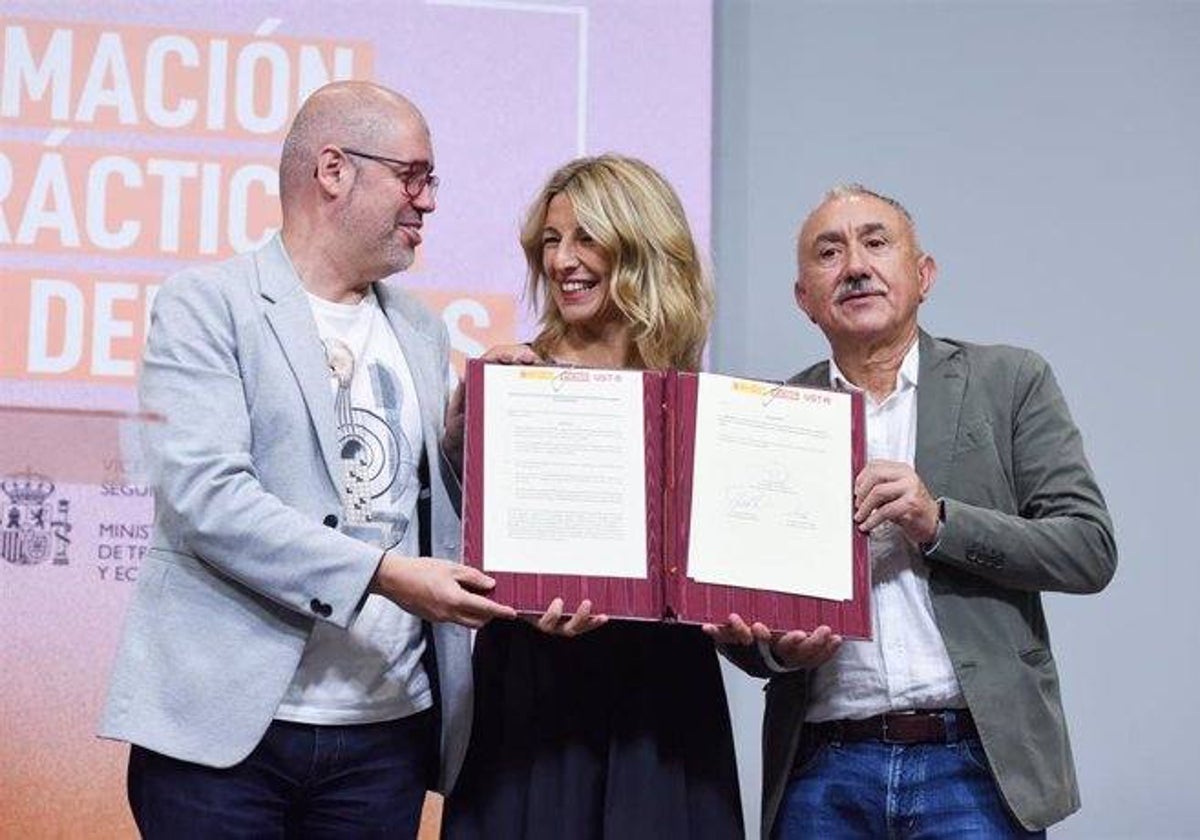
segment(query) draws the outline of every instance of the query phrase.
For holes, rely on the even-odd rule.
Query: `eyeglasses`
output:
[[[411,199],[418,199],[428,187],[430,201],[435,199],[440,182],[440,178],[429,170],[426,163],[406,161],[368,153],[341,146],[343,152],[349,155],[381,163],[393,167],[398,167],[409,171],[392,171],[401,180],[405,194]]]

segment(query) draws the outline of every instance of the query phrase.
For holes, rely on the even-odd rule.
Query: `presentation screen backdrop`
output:
[[[292,117],[309,92],[334,79],[373,79],[407,94],[423,109],[431,127],[441,190],[414,268],[389,281],[412,290],[445,319],[458,364],[493,344],[529,338],[534,327],[522,294],[525,264],[516,238],[524,211],[552,169],[576,155],[616,151],[643,158],[663,171],[679,192],[699,243],[708,243],[710,222],[712,9],[710,2],[619,0],[526,3],[497,0],[386,0],[337,3],[179,0],[172,2],[6,0],[0,51],[0,546],[0,610],[5,626],[0,652],[0,708],[6,736],[0,746],[0,810],[4,836],[110,836],[133,832],[124,797],[125,748],[93,737],[123,613],[150,537],[152,492],[117,444],[135,410],[140,352],[156,290],[164,277],[184,267],[256,248],[278,229],[278,149]],[[87,419],[15,408],[91,410]]]

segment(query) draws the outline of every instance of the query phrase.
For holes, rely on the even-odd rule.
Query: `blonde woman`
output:
[[[723,686],[713,644],[697,627],[617,621],[593,614],[587,601],[563,624],[561,599],[556,599],[535,626],[521,622],[494,622],[478,633],[475,651],[476,693],[473,735],[465,766],[444,813],[447,838],[703,838],[726,840],[743,836],[733,743]],[[491,359],[605,367],[697,369],[706,337],[713,302],[681,204],[670,185],[646,163],[614,154],[572,161],[553,174],[529,210],[521,236],[529,268],[529,290],[541,314],[541,331],[528,346],[494,348]]]

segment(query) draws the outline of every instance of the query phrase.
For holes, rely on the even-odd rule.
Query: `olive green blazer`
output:
[[[1005,346],[982,346],[933,337],[920,333],[915,469],[933,495],[944,500],[945,521],[937,548],[929,557],[931,598],[937,622],[1004,800],[1025,829],[1042,829],[1079,808],[1078,788],[1059,690],[1059,681],[1040,596],[1041,591],[1092,593],[1104,588],[1115,572],[1116,551],[1111,519],[1083,451],[1082,440],[1047,362],[1031,351]],[[773,675],[751,647],[724,650],[729,658],[754,675],[769,676],[763,732],[763,837],[769,837],[798,747],[807,704],[807,671]],[[829,364],[824,361],[795,376],[791,384],[829,386]]]

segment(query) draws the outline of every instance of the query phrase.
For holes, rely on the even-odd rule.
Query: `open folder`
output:
[[[524,612],[541,614],[554,597],[563,597],[569,611],[586,597],[595,611],[616,618],[720,623],[732,612],[777,630],[811,629],[824,624],[847,638],[870,637],[868,540],[853,524],[853,479],[865,462],[863,402],[860,394],[788,386],[710,374],[497,365],[468,362],[463,517],[463,559],[496,579],[495,599]]]

